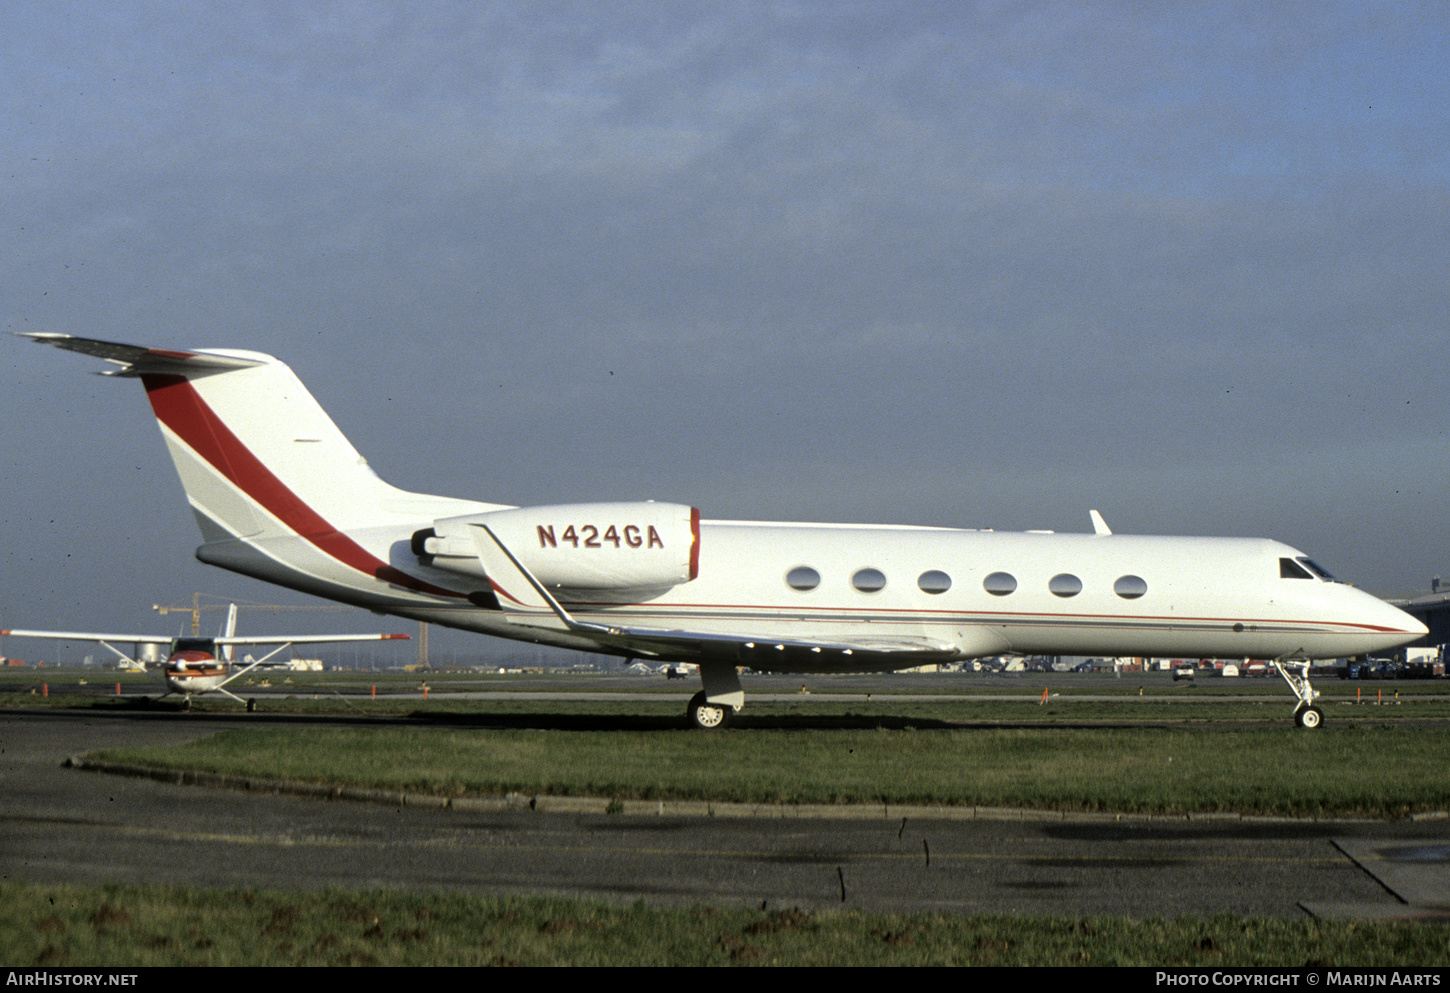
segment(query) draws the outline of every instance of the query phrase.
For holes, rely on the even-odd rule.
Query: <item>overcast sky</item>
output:
[[[1342,577],[1379,593],[1420,590],[1450,568],[1449,460],[1450,4],[683,3],[95,3],[13,0],[0,6],[1,313],[6,330],[62,332],[149,345],[259,349],[288,361],[383,478],[404,488],[513,504],[654,498],[697,504],[710,517],[1089,530],[1092,507],[1118,532],[1269,536],[1300,546]],[[198,534],[138,384],[92,377],[97,361],[6,338],[0,394],[6,484],[0,494],[0,626],[169,630],[150,605],[186,601],[194,590],[264,602],[310,601],[194,562]]]

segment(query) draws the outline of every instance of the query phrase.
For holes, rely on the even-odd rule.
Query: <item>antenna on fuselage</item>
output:
[[[1092,509],[1090,512],[1095,534],[1102,536],[1111,535],[1112,532],[1097,509]]]

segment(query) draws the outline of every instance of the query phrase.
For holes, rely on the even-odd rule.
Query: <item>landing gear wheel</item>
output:
[[[733,707],[708,703],[705,692],[701,691],[693,696],[688,706],[686,717],[688,726],[692,729],[709,730],[717,730],[727,727],[735,711]]]
[[[1322,712],[1318,707],[1310,706],[1306,707],[1302,706],[1295,710],[1295,721],[1297,725],[1308,730],[1316,729],[1321,725],[1323,718]]]

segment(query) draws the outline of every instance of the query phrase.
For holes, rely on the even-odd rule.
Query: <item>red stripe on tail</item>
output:
[[[458,598],[464,594],[434,586],[409,575],[375,557],[329,523],[288,488],[256,458],[207,405],[185,376],[144,373],[141,377],[156,416],[203,459],[257,503],[301,537],[346,566],[383,581],[420,592]]]

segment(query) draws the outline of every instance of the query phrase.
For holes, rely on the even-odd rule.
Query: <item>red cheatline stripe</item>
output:
[[[692,507],[690,525],[692,538],[691,543],[689,567],[689,576],[690,580],[698,579],[700,544],[700,512],[698,508]]]
[[[327,522],[267,469],[211,410],[184,376],[145,373],[141,378],[158,419],[221,474],[297,534],[343,564],[374,578],[421,592],[459,598],[462,594],[435,586],[411,576],[383,562]]]
[[[501,594],[506,597],[511,601],[521,607],[526,607],[527,605],[502,588],[498,583],[490,579],[490,585],[496,594]]]

